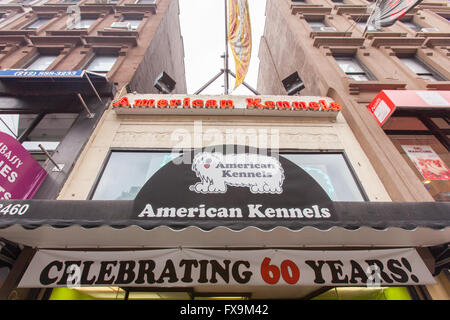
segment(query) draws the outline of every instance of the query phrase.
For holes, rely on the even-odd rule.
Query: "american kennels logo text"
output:
[[[241,218],[255,219],[327,219],[331,217],[330,208],[322,208],[318,205],[312,205],[311,207],[303,208],[293,207],[295,208],[279,208],[265,207],[261,204],[247,204],[247,214],[244,216],[242,208],[238,207],[206,207],[204,203],[194,207],[160,207],[154,209],[151,203],[147,203],[137,218],[179,218],[202,219],[221,219],[225,218],[232,219],[243,219]]]
[[[240,187],[248,187],[251,193],[256,194],[262,194],[266,193],[277,194],[281,194],[283,191],[282,187],[285,176],[284,171],[278,159],[266,155],[242,153],[225,155],[221,153],[202,152],[197,154],[193,159],[192,168],[196,175],[201,181],[189,187],[190,190],[199,193],[227,193],[227,186]]]

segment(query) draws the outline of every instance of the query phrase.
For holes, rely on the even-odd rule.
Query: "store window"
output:
[[[428,65],[416,56],[406,56],[404,57],[400,56],[399,58],[405,66],[407,66],[411,71],[415,73],[422,78],[427,80],[434,81],[442,81],[446,80],[444,77]]]
[[[52,155],[59,144],[71,128],[78,115],[74,113],[65,113],[63,114],[17,114],[1,115],[1,121],[0,130],[16,138],[22,145],[42,166],[47,159],[44,151],[39,147],[41,146]]]
[[[368,70],[356,57],[352,56],[345,56],[335,55],[334,57],[342,71],[344,71],[347,76],[352,79],[358,81],[364,81],[375,80],[375,78]]]
[[[46,70],[55,60],[58,56],[59,55],[37,55],[27,64],[26,64],[24,68],[30,70]]]
[[[393,143],[415,173],[436,201],[450,201],[450,120],[445,111],[439,112],[435,112],[430,115],[423,111],[397,111],[386,123],[383,128]]]
[[[102,73],[105,74],[109,72],[115,63],[117,59],[117,56],[113,55],[95,55],[90,61],[85,68],[86,70],[98,73]]]
[[[178,156],[180,154],[167,152],[117,151],[112,151],[92,196],[92,200],[133,200],[136,196],[142,187],[158,170]],[[307,153],[282,153],[280,156],[284,157],[292,162],[312,176],[322,187],[333,201],[364,201],[365,197],[343,154],[341,153]],[[121,181],[119,186],[116,181]]]
[[[30,30],[34,30],[38,29],[48,22],[49,20],[50,22],[50,18],[38,18],[29,24],[24,27],[23,29]]]

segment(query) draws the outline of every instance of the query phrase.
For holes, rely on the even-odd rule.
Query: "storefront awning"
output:
[[[42,200],[12,200],[0,202],[0,237],[26,245],[44,248],[60,248],[64,247],[81,248],[104,247],[164,247],[185,246],[214,247],[307,246],[311,247],[374,246],[431,246],[450,242],[450,203],[446,202],[414,203],[396,202],[332,202],[330,219],[304,219],[276,217],[258,217],[251,219],[245,216],[240,218],[180,217],[181,216],[154,217],[137,213],[134,209],[134,201],[94,201]]]
[[[14,94],[19,91],[28,95],[33,95],[35,92],[40,93],[50,91],[54,94],[61,93],[88,93],[98,95],[102,95],[111,91],[111,86],[108,85],[108,80],[105,75],[83,70],[30,70],[15,69],[11,70],[0,70],[1,93]]]

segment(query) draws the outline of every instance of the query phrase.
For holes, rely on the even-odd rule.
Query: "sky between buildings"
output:
[[[188,94],[192,94],[199,89],[223,69],[223,60],[220,56],[225,52],[225,7],[224,0],[179,0],[180,8],[180,15],[181,33],[183,38],[185,54],[185,68]],[[264,29],[266,0],[248,0],[252,31],[252,56],[249,71],[245,80],[246,83],[257,90],[257,81],[259,65],[258,51],[260,39],[263,34]],[[200,94],[224,94],[224,77],[222,76]],[[252,95],[254,94],[242,85],[232,92],[231,91],[234,87],[235,80],[230,74],[229,79],[229,85],[231,94],[236,95]],[[235,65],[231,50],[229,48],[229,69],[235,74]]]

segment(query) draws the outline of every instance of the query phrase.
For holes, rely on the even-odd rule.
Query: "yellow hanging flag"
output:
[[[229,0],[228,40],[234,57],[236,68],[236,72],[235,89],[243,83],[249,67],[252,47],[251,29],[249,9],[247,0]]]

